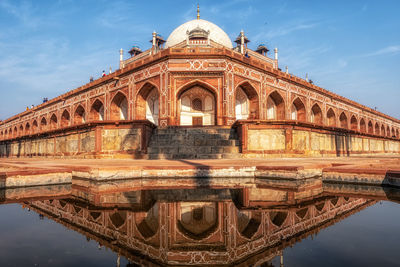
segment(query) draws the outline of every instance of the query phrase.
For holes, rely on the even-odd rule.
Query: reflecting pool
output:
[[[303,187],[281,188],[277,187],[217,188],[180,188],[141,190],[123,188],[101,191],[102,186],[90,187],[65,185],[2,190],[0,194],[0,266],[400,266],[399,242],[400,202],[400,190],[391,188],[352,186],[316,183]]]

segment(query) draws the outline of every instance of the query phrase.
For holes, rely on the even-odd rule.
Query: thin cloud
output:
[[[381,49],[375,52],[366,54],[363,56],[368,57],[372,56],[387,55],[394,55],[400,53],[400,45],[396,45],[392,46],[389,46]]]

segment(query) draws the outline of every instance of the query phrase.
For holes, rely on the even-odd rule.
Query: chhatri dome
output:
[[[169,36],[166,42],[165,46],[166,48],[175,46],[187,40],[192,36],[194,36],[194,38],[199,37],[202,35],[209,40],[229,48],[233,48],[231,40],[228,36],[221,28],[214,24],[206,20],[200,19],[199,11],[198,9],[197,19],[187,22],[181,25],[174,30]]]

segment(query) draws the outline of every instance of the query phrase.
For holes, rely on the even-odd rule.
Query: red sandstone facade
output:
[[[153,48],[120,62],[120,69],[114,72],[31,109],[7,119],[0,124],[0,144],[7,144],[24,140],[31,140],[43,137],[83,131],[87,129],[122,128],[141,128],[140,152],[144,154],[153,127],[213,125],[218,126],[245,125],[271,125],[282,128],[304,127],[311,131],[343,133],[383,140],[399,141],[400,121],[328,91],[302,79],[281,71],[278,67],[277,57],[273,59],[244,47],[240,41],[237,48],[230,48],[211,39],[206,31],[196,27],[181,43],[162,49],[163,40],[153,34]],[[99,141],[92,150],[96,152],[103,150]],[[98,131],[94,138],[100,139],[102,133]]]

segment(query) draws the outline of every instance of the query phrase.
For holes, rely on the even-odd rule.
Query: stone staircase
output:
[[[239,141],[235,130],[227,127],[222,127],[214,126],[206,127],[202,127],[170,127],[162,129],[155,129],[150,140],[148,148],[148,155],[149,159],[210,159],[233,158],[240,158],[239,147]]]

